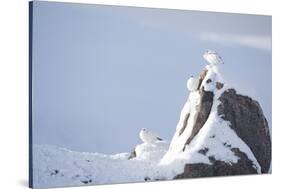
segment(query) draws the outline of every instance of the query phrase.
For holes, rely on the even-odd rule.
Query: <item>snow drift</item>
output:
[[[138,182],[154,180],[161,180],[165,179],[161,172],[165,172],[161,166],[158,163],[168,149],[169,145],[165,141],[161,141],[153,143],[144,143],[136,146],[135,150],[136,152],[136,157],[130,158],[131,153],[123,153],[112,155],[108,155],[97,153],[84,153],[72,151],[66,149],[48,145],[34,145],[34,163],[33,174],[34,188],[58,187],[62,186],[106,184],[132,182]]]

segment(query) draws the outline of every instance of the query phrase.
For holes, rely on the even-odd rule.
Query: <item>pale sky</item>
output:
[[[232,14],[174,10],[73,4],[35,1],[33,17],[33,140],[34,144],[50,144],[78,151],[98,152],[110,154],[121,152],[128,152],[141,142],[137,135],[141,128],[146,128],[156,133],[162,138],[170,140],[174,134],[181,110],[187,98],[186,80],[192,75],[198,75],[200,71],[206,64],[202,57],[203,53],[209,49],[217,51],[222,57],[225,63],[222,67],[222,73],[227,81],[236,88],[239,93],[248,95],[259,101],[271,126],[272,75],[271,38],[271,16]]]

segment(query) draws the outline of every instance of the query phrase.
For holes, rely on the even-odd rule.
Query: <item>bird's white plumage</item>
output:
[[[189,91],[193,91],[197,90],[199,82],[199,79],[195,77],[191,76],[187,81],[187,88]]]
[[[139,134],[140,139],[145,143],[153,143],[157,141],[161,141],[162,139],[160,138],[155,134],[145,129],[142,129]]]
[[[209,50],[205,52],[203,56],[205,60],[211,64],[212,65],[224,64],[223,63],[223,61],[221,57],[214,51]]]

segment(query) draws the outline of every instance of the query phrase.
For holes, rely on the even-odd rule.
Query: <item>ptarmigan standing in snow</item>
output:
[[[193,91],[197,90],[199,83],[199,79],[192,76],[187,80],[187,88],[189,91]]]
[[[164,140],[160,138],[155,134],[143,128],[143,130],[142,128],[139,134],[140,139],[145,143],[153,143],[157,141],[161,141]]]
[[[212,65],[224,64],[224,63],[221,57],[214,51],[209,50],[205,52],[203,56],[205,60],[211,64]]]

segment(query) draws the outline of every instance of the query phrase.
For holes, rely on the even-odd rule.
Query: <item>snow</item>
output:
[[[34,145],[34,164],[33,168],[34,188],[58,187],[63,186],[87,185],[105,184],[146,181],[158,179],[167,179],[164,169],[157,165],[157,163],[167,151],[169,144],[163,141],[160,141],[152,144],[144,143],[137,146],[136,151],[137,157],[129,160],[130,153],[122,153],[113,155],[109,155],[97,153],[84,153],[72,151],[66,149],[48,145]]]
[[[140,137],[144,143],[137,145],[134,150],[137,157],[129,158],[131,153],[121,153],[113,155],[109,155],[98,153],[84,153],[71,151],[66,149],[47,145],[34,145],[33,154],[33,179],[35,188],[58,187],[65,186],[107,184],[131,182],[138,182],[154,180],[167,180],[172,179],[177,175],[183,173],[185,164],[203,163],[211,165],[209,157],[231,164],[237,163],[239,158],[230,148],[236,148],[245,153],[258,173],[261,173],[261,168],[250,148],[236,134],[230,127],[231,123],[222,119],[217,112],[217,107],[221,102],[218,100],[222,93],[229,88],[220,73],[218,65],[206,65],[208,71],[206,76],[202,82],[201,87],[206,91],[212,91],[214,95],[213,105],[209,117],[204,125],[190,143],[186,144],[187,140],[191,134],[200,102],[200,97],[199,90],[191,90],[187,100],[181,112],[180,118],[173,137],[171,143],[163,140],[159,140],[158,136],[147,130],[141,130]],[[223,88],[219,89],[216,88],[216,81],[224,84]],[[204,153],[201,152],[204,148]]]
[[[142,160],[154,162],[158,162],[164,155],[167,151],[169,146],[169,144],[164,141],[158,141],[154,143],[145,143],[137,145],[135,149],[137,159]]]
[[[33,170],[34,186],[36,188],[38,188],[68,186],[88,184],[103,184],[123,182],[129,182],[133,180],[139,181],[143,179],[136,174],[130,175],[130,171],[136,171],[131,168],[139,168],[140,164],[133,161],[126,160],[122,158],[118,158],[119,154],[113,157],[102,154],[94,153],[93,154],[87,153],[82,153],[74,152],[59,148],[55,147],[45,146],[36,146],[34,155],[35,155],[34,163],[35,161],[36,163]],[[133,178],[129,176],[135,176]]]

